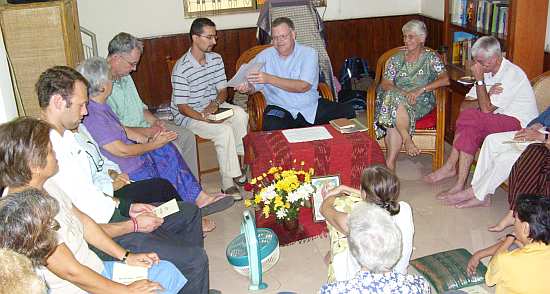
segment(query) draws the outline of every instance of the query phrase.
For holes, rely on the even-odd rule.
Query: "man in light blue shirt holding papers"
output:
[[[331,120],[344,117],[349,118],[355,118],[355,112],[350,105],[335,103],[319,97],[317,89],[319,77],[318,53],[312,48],[296,43],[296,34],[293,23],[289,18],[281,17],[273,21],[272,28],[272,41],[273,47],[268,48],[259,53],[252,62],[265,63],[263,71],[250,73],[247,78],[248,82],[240,85],[235,88],[241,92],[250,94],[259,91],[263,92],[267,103],[263,116],[263,130],[272,130],[305,127],[327,123]]]

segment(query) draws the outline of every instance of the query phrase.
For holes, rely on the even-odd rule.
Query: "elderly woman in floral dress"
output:
[[[388,60],[380,85],[377,91],[374,127],[378,139],[384,137],[387,148],[386,165],[394,171],[398,155],[403,145],[410,156],[416,156],[421,152],[411,139],[415,129],[416,121],[432,111],[435,105],[435,99],[434,90],[449,84],[449,79],[443,63],[436,52],[424,47],[427,34],[426,25],[418,20],[411,20],[404,25],[402,29],[405,47]]]

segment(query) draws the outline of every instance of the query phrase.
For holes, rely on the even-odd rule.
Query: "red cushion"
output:
[[[416,122],[416,129],[435,129],[437,120],[437,115],[436,108],[434,108],[431,112],[427,114]]]

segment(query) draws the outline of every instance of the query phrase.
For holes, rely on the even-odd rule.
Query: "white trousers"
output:
[[[233,178],[241,176],[241,170],[238,155],[244,155],[243,138],[247,134],[248,118],[248,114],[240,107],[228,103],[224,103],[219,107],[229,108],[233,108],[233,116],[220,123],[210,123],[192,119],[188,125],[188,129],[195,134],[206,139],[212,140],[214,143],[222,179],[222,187],[224,190],[234,185]]]
[[[197,152],[195,136],[190,130],[177,126],[174,122],[169,120],[165,120],[165,126],[168,130],[176,132],[178,135],[177,139],[173,141],[173,142],[177,148],[193,174],[195,178],[199,179],[197,158]]]
[[[510,132],[495,133],[486,137],[482,145],[477,162],[471,185],[476,198],[483,201],[488,194],[493,194],[498,187],[508,178],[513,165],[517,160],[521,154],[531,142],[521,143],[502,143],[513,140],[516,131]]]

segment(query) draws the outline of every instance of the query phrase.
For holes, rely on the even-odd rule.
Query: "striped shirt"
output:
[[[203,111],[210,102],[216,99],[218,93],[218,89],[222,89],[226,87],[226,78],[223,60],[219,54],[212,52],[205,52],[206,64],[200,65],[196,59],[192,56],[190,49],[176,63],[173,70],[171,79],[173,92],[172,91],[171,110],[174,116],[174,122],[178,125],[187,126],[191,119],[178,111],[178,104],[185,104],[189,106],[194,110],[199,112]]]

